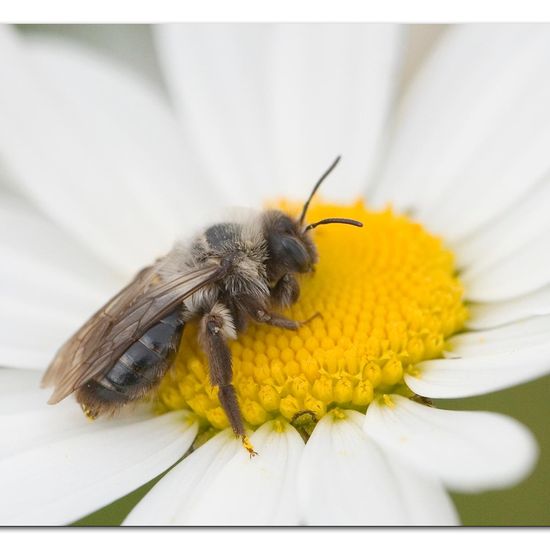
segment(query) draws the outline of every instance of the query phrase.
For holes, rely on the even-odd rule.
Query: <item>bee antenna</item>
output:
[[[313,229],[319,225],[331,224],[335,223],[351,225],[358,227],[363,227],[363,223],[353,219],[343,218],[327,218],[308,225],[304,228],[304,233],[312,229]]]
[[[305,203],[302,210],[299,220],[300,224],[303,224],[310,202],[320,186],[323,182],[334,169],[341,160],[341,155],[339,155],[334,161],[331,165],[324,173],[315,185],[309,197]]]

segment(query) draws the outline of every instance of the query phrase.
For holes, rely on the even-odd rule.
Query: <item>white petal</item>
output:
[[[79,407],[71,398],[55,406],[47,405],[50,391],[38,389],[39,381],[37,379],[35,387],[1,396],[0,411],[0,430],[3,440],[0,450],[0,460],[46,445],[64,440],[75,435],[87,435],[105,428],[105,424],[102,420],[93,423],[86,419]]]
[[[475,396],[507,388],[533,380],[550,373],[549,346],[517,352],[503,353],[480,357],[470,357],[462,359],[443,359],[427,361],[417,365],[418,374],[405,376],[406,383],[417,394],[434,398],[447,398]]]
[[[393,103],[393,94],[398,81],[398,72],[402,52],[403,26],[383,24],[349,24],[305,25],[277,25],[273,54],[269,64],[272,68],[269,99],[272,109],[271,130],[275,137],[276,186],[286,195],[302,199],[337,154],[342,154],[342,162],[322,191],[323,196],[340,201],[353,200],[362,195],[375,167],[375,163],[381,148],[383,130]]]
[[[381,450],[365,435],[360,426],[362,415],[350,410],[345,420],[334,420],[331,415],[327,415],[320,420],[306,446],[298,478],[301,504],[306,523],[316,525],[399,525],[404,523],[406,515],[403,503],[400,498],[398,486]]]
[[[549,345],[548,335],[550,328],[550,314],[520,321],[499,327],[482,331],[472,331],[459,334],[449,339],[448,344],[449,349],[448,357],[475,357],[492,355],[497,353],[512,352]]]
[[[115,420],[103,421],[103,425],[86,433],[68,434],[66,438],[43,444],[0,460],[0,485],[3,497],[0,502],[0,522],[4,525],[53,525],[71,522],[126,494],[162,472],[180,458],[190,446],[196,434],[197,428],[184,413],[176,412],[145,420],[130,423],[126,420],[119,421]]]
[[[253,205],[258,203],[259,196],[258,187],[263,185],[273,189],[273,162],[269,135],[266,130],[265,79],[267,75],[266,56],[272,28],[265,25],[175,24],[154,27],[161,62],[175,103],[188,136],[192,137],[194,151],[210,174],[211,180],[231,190],[233,199],[239,204]]]
[[[65,315],[61,312],[54,310],[44,310],[12,303],[7,300],[0,300],[0,365],[12,367],[43,369],[48,365],[57,350],[85,319]]]
[[[51,389],[42,389],[40,385],[43,374],[40,370],[26,369],[0,368],[0,385],[2,389],[0,393],[0,415],[6,416],[13,415],[21,415],[35,412],[37,417],[42,415],[48,428],[54,430],[61,428],[57,421],[50,421],[49,418],[61,418],[63,423],[74,413],[81,422],[83,416],[79,407],[71,396],[62,403],[56,406],[48,405],[47,402],[51,394]],[[27,435],[28,429],[9,435],[28,442],[27,446],[34,446],[35,435],[31,435],[28,440]],[[0,454],[10,448],[11,443],[0,450]],[[87,422],[81,425],[92,426],[97,424]],[[57,416],[60,410],[64,411],[61,417]],[[11,430],[8,422],[7,429]],[[42,421],[37,424],[42,426]]]
[[[550,226],[547,231],[535,237],[513,253],[491,265],[486,267],[465,272],[461,277],[466,289],[466,298],[473,301],[489,302],[516,298],[522,295],[538,290],[547,285],[550,280],[550,257],[548,250],[550,243]]]
[[[385,449],[394,452],[410,466],[440,479],[449,488],[460,491],[477,491],[500,488],[519,482],[532,470],[537,458],[537,446],[531,434],[519,423],[513,419],[495,413],[440,410],[415,403],[401,396],[391,395],[393,407],[373,402],[368,408],[364,427],[367,434]]]
[[[433,231],[440,232],[453,241],[466,238],[475,238],[477,232],[485,226],[492,224],[495,217],[506,216],[507,211],[515,209],[525,194],[531,194],[542,178],[547,176],[550,165],[546,153],[550,139],[550,112],[546,103],[550,90],[550,80],[545,73],[550,67],[548,52],[549,43],[537,49],[547,57],[543,66],[539,66],[537,76],[545,78],[545,82],[530,82],[528,88],[519,99],[519,105],[512,105],[509,112],[504,113],[486,144],[480,148],[475,157],[455,178],[449,188],[429,210],[419,210],[418,217],[426,222]],[[535,204],[538,211],[542,208],[542,204]],[[539,217],[535,210],[533,220]],[[512,221],[509,227],[515,227]]]
[[[298,477],[302,514],[307,524],[318,525],[399,525],[422,524],[451,524],[457,522],[452,507],[439,484],[428,476],[420,475],[390,459],[363,431],[364,416],[354,411],[346,411],[346,419],[335,419],[329,414],[320,420],[306,446]]]
[[[3,266],[0,272],[0,365],[19,367],[44,368],[60,345],[118,289],[123,285],[124,281],[89,253],[84,246],[78,244],[68,235],[23,202],[3,195],[0,207],[0,251],[3,261]]]
[[[237,452],[242,449],[230,430],[226,430],[206,443],[166,474],[133,510],[124,521],[124,525],[159,525],[182,524],[185,518],[181,518],[180,507],[188,507],[188,496],[191,491],[199,497],[206,485],[204,478],[208,475],[215,475],[218,468],[221,468],[234,457]],[[177,477],[177,483],[169,481]]]
[[[474,25],[457,25],[444,38],[416,80],[403,104],[397,135],[389,154],[377,197],[378,204],[389,200],[401,207],[416,208],[419,217],[434,231],[443,233],[448,239],[456,239],[474,230],[509,206],[544,175],[550,166],[547,153],[550,136],[550,111],[547,107],[547,98],[550,91],[550,34],[546,25]]]
[[[6,399],[15,394],[39,387],[40,380],[42,373],[35,370],[23,370],[0,367],[0,414],[5,412],[3,405]]]
[[[5,366],[11,368],[37,370],[44,370],[50,362],[52,358],[52,354],[48,351],[33,350],[18,348],[13,348],[9,345],[1,347],[0,354],[2,358],[1,362],[1,366]]]
[[[466,286],[468,299],[476,301],[489,302],[505,299],[505,303],[486,306],[482,304],[474,304],[471,309],[472,318],[469,326],[483,328],[493,318],[493,323],[501,324],[531,315],[549,313],[549,308],[545,305],[550,296],[547,285],[550,281],[550,263],[545,252],[550,238],[550,226],[546,207],[550,202],[550,179],[546,178],[536,186],[511,208],[482,229],[453,247],[457,257],[459,265],[467,268],[461,273],[461,278]],[[496,319],[499,313],[503,314],[503,319]]]
[[[547,205],[550,205],[550,178],[546,177],[499,216],[461,241],[453,244],[453,250],[457,258],[457,264],[462,268],[467,268],[466,274],[474,273],[482,270],[504,258],[514,255],[532,240],[542,234],[548,234],[550,230],[550,222],[548,218]],[[527,271],[530,266],[524,266]]]
[[[178,230],[189,222],[205,219],[201,206],[217,201],[182,159],[186,153],[176,124],[157,92],[125,70],[75,46],[41,40],[31,46],[27,41],[19,42],[13,32],[5,26],[0,29],[0,62],[4,72],[3,85],[0,90],[0,144],[7,167],[21,183],[22,189],[41,208],[101,257],[126,274],[132,273],[169,248]]]
[[[281,433],[269,422],[256,431],[250,439],[259,454],[252,459],[229,431],[223,432],[205,444],[167,474],[136,507],[123,523],[130,525],[291,525],[298,523],[296,488],[296,472],[304,444],[298,434],[290,425]]]
[[[505,388],[537,378],[550,372],[550,343],[548,339],[550,328],[550,315],[528,319],[493,329],[466,333],[454,337],[449,340],[450,351],[446,353],[448,358],[422,362],[415,366],[418,372],[415,376],[406,375],[406,381],[410,388],[418,394],[430,397],[462,397],[481,394]]]
[[[472,303],[468,307],[470,317],[467,321],[467,327],[474,329],[485,329],[514,322],[534,316],[550,314],[550,285],[535,292],[510,300],[500,302],[486,303]]]
[[[239,199],[253,201],[260,197],[286,195],[302,199],[336,156],[342,153],[343,161],[322,193],[340,199],[355,198],[364,189],[379,148],[381,134],[392,99],[400,50],[400,28],[396,25],[193,25],[161,26],[156,29],[160,53],[171,90],[187,128],[195,136],[198,153],[211,170],[212,178],[226,183]]]
[[[94,24],[90,25],[38,25],[20,28],[25,35],[42,35],[59,37],[83,44],[100,52],[104,52],[119,62],[128,66],[148,79],[155,85],[162,89],[161,79],[151,34],[151,25],[121,24],[114,25],[104,24]]]
[[[409,467],[406,463],[401,462],[391,453],[386,453],[386,460],[391,467],[399,486],[401,498],[408,515],[407,524],[419,526],[441,526],[458,525],[460,522],[452,500],[440,481],[434,477]]]
[[[38,299],[36,303],[29,301],[33,294],[39,294],[40,281],[34,287],[31,280],[24,284],[25,272],[17,279],[12,279],[14,284],[10,284],[5,277],[0,277],[6,285],[2,290],[7,294],[15,288],[14,297],[6,296],[0,290],[0,365],[5,366],[43,369],[48,365],[54,354],[68,337],[108,299],[106,294],[102,300],[96,298],[102,293],[91,294],[79,304],[76,297],[73,310],[63,308],[63,300],[68,299],[63,289],[51,290],[48,298]],[[25,288],[16,288],[21,282],[28,290],[25,296]],[[55,304],[55,297],[59,298],[59,306]],[[95,304],[86,306],[85,301]],[[77,313],[74,309],[80,309]],[[51,300],[51,304],[46,303]]]
[[[0,195],[0,251],[3,261],[2,269],[0,273],[0,299],[9,299],[14,303],[38,306],[43,309],[54,310],[69,314],[80,314],[91,307],[96,307],[99,300],[104,299],[106,294],[111,293],[123,282],[112,270],[91,255],[87,249],[73,239],[70,234],[62,230],[21,200]]]
[[[100,419],[92,423],[84,416],[74,398],[70,397],[56,405],[46,404],[52,389],[40,389],[40,382],[43,373],[37,371],[0,368],[0,431],[3,443],[0,449],[1,458],[54,441],[66,438],[68,434],[88,434],[96,430],[101,430],[113,424],[108,420]],[[150,418],[150,407],[146,404],[137,404],[132,407],[126,407],[117,415],[116,425]]]

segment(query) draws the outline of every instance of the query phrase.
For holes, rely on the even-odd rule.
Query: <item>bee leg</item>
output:
[[[230,313],[224,306],[217,304],[209,313],[202,317],[200,327],[200,342],[207,357],[211,384],[218,387],[218,396],[220,403],[226,414],[235,435],[241,439],[243,445],[249,453],[251,457],[257,454],[254,450],[246,434],[241,413],[236,396],[235,390],[232,384],[232,358],[227,342],[227,336],[234,337],[235,333]]]
[[[297,321],[275,313],[263,310],[257,310],[255,317],[255,320],[260,323],[266,324],[289,330],[297,330],[302,326],[308,323],[314,319],[322,315],[318,312],[316,313],[304,321]]]
[[[286,307],[294,303],[298,300],[300,293],[300,287],[295,275],[288,273],[281,277],[274,287],[271,290],[271,298],[274,303],[282,307]]]

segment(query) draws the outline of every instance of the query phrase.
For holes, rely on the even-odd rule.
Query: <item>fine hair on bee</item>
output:
[[[192,320],[197,320],[199,329],[198,341],[207,359],[210,384],[218,388],[218,398],[233,431],[251,455],[255,453],[247,437],[241,412],[232,382],[232,360],[228,341],[236,339],[251,321],[294,331],[310,320],[292,320],[277,311],[298,301],[300,290],[297,274],[312,272],[319,259],[310,231],[320,225],[339,223],[362,227],[361,222],[345,218],[327,218],[305,225],[305,219],[310,203],[320,186],[340,161],[338,156],[315,185],[297,219],[277,209],[258,212],[245,221],[227,221],[211,225],[187,242],[178,242],[168,254],[140,271],[133,280],[88,320],[58,351],[43,378],[43,386],[55,386],[49,403],[56,403],[74,393],[85,414],[91,418],[116,412],[123,406],[147,395],[158,385],[174,361],[185,325]]]

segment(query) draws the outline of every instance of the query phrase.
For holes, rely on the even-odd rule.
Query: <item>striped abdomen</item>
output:
[[[131,345],[110,369],[99,376],[86,382],[77,392],[76,397],[87,416],[94,418],[103,413],[112,413],[124,404],[142,397],[158,384],[171,365],[180,343],[185,322],[183,320],[183,308],[179,308],[150,328],[141,338]]]

